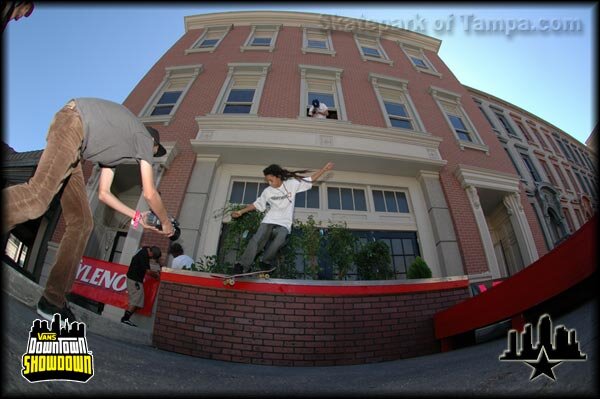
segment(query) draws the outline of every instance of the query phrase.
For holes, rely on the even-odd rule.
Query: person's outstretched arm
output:
[[[311,179],[313,183],[316,181],[326,172],[333,169],[334,165],[334,163],[330,162],[328,162],[324,167],[314,173],[311,177]]]
[[[241,216],[245,213],[247,213],[256,210],[256,206],[255,208],[254,204],[249,204],[244,208],[240,210],[231,212],[231,216],[234,218],[237,218]]]

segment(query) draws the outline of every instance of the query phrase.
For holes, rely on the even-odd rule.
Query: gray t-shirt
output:
[[[76,106],[82,120],[84,135],[82,146],[82,157],[87,160],[108,167],[114,167],[128,160],[134,159],[138,160],[143,159],[150,163],[153,163],[153,153],[154,140],[145,127],[134,114],[122,105],[108,100],[93,98],[74,98]]]

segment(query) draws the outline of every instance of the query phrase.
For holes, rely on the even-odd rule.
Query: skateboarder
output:
[[[291,231],[296,193],[310,190],[313,183],[319,179],[323,174],[334,167],[334,163],[328,162],[325,166],[308,177],[299,175],[308,172],[308,170],[288,171],[275,163],[262,170],[269,187],[265,188],[257,200],[253,203],[240,210],[231,212],[232,218],[237,218],[248,212],[256,210],[263,211],[270,205],[269,210],[264,217],[257,231],[250,240],[244,252],[234,266],[234,273],[238,274],[251,271],[251,267],[258,252],[264,248],[269,238],[273,237],[269,245],[264,251],[260,268],[262,270],[272,269],[274,261],[280,248],[285,244],[287,236]]]

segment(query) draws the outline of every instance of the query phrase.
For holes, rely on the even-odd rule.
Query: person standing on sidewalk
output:
[[[159,272],[151,270],[150,263],[150,258],[158,262],[162,254],[160,248],[155,246],[149,247],[145,246],[138,250],[131,260],[127,274],[127,287],[129,300],[127,308],[121,320],[122,323],[135,327],[138,327],[134,323],[130,321],[130,317],[138,310],[144,308],[144,289],[143,282],[147,272],[151,277],[159,279]]]
[[[159,132],[142,124],[136,116],[123,105],[111,101],[95,98],[76,98],[69,101],[54,117],[47,135],[47,144],[32,178],[26,183],[11,186],[2,190],[3,203],[2,234],[6,235],[17,225],[40,217],[46,212],[53,198],[58,194],[66,227],[55,258],[44,292],[37,305],[37,314],[50,321],[55,313],[61,314],[63,320],[75,321],[75,317],[67,304],[66,295],[71,289],[80,262],[93,227],[93,219],[87,195],[82,166],[82,159],[98,163],[101,169],[98,192],[99,200],[119,212],[131,218],[134,228],[141,226],[169,237],[174,234],[174,229],[154,182],[153,157],[165,156],[166,150],[160,143]],[[145,218],[148,213],[132,209],[111,193],[116,165],[133,160],[139,164],[143,197],[162,223],[162,231],[146,223]]]

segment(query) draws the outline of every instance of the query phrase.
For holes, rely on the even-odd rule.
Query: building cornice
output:
[[[280,24],[284,26],[289,26],[302,28],[308,25],[325,29],[352,32],[369,33],[383,39],[400,42],[437,53],[441,44],[441,40],[418,33],[384,24],[354,18],[325,14],[283,11],[235,11],[229,12],[194,15],[184,17],[185,32],[195,29],[202,29],[209,26],[220,25],[249,26],[260,24]]]

